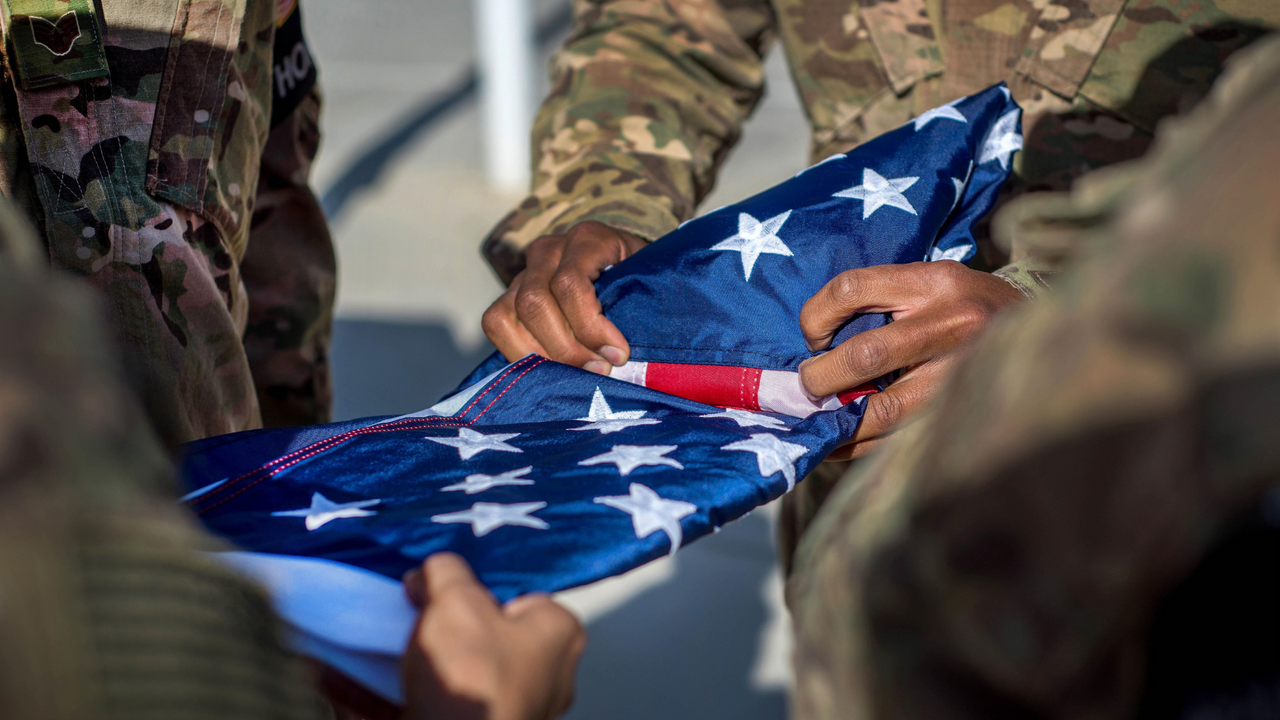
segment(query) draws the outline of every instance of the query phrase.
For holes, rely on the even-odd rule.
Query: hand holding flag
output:
[[[374,418],[314,427],[255,431],[190,443],[183,469],[191,492],[182,500],[213,530],[249,551],[237,561],[279,592],[293,592],[280,611],[306,652],[347,664],[343,670],[374,688],[400,653],[387,637],[403,630],[361,626],[380,612],[360,608],[385,601],[400,575],[437,551],[462,555],[498,600],[568,588],[619,574],[681,547],[785,493],[838,446],[855,437],[876,384],[840,391],[839,359],[853,350],[817,354],[811,345],[840,346],[862,333],[891,345],[887,313],[898,313],[903,323],[941,322],[918,297],[905,307],[868,305],[852,294],[833,293],[832,307],[809,310],[809,300],[847,271],[935,259],[968,260],[976,248],[971,228],[991,207],[1018,144],[1018,108],[998,85],[810,168],[760,195],[701,216],[601,273],[594,287],[604,317],[627,339],[628,352],[607,378],[532,354],[511,363],[495,353],[453,395],[430,409],[398,418]],[[890,365],[921,351],[904,343],[904,352],[886,354]],[[867,361],[851,375],[864,378],[883,366]]]

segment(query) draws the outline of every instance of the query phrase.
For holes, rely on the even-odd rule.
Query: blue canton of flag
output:
[[[447,549],[465,557],[501,601],[532,591],[557,591],[613,576],[670,553],[786,492],[857,428],[870,387],[815,401],[801,391],[796,367],[810,356],[797,322],[802,305],[834,276],[849,268],[940,259],[968,261],[976,250],[972,226],[990,210],[1021,141],[1018,108],[1002,85],[932,110],[844,155],[837,155],[752,198],[692,220],[605,273],[596,285],[606,314],[630,340],[631,361],[606,378],[533,355],[511,364],[496,355],[481,365],[456,393],[431,409],[399,418],[376,418],[309,428],[255,431],[190,443],[183,470],[191,492],[183,500],[210,529],[262,558],[292,556],[332,561],[395,579],[433,553]],[[305,596],[281,613],[297,628],[322,637],[324,599]],[[861,315],[842,328],[835,343],[890,321],[884,315]],[[281,564],[304,574],[319,566],[282,559]]]

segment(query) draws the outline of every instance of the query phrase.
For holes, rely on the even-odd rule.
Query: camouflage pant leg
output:
[[[244,342],[265,427],[328,423],[332,401],[329,354],[336,283],[336,261],[331,236],[319,202],[308,185],[309,170],[318,148],[319,93],[314,90],[292,115],[273,129],[264,152],[257,202],[242,271],[250,301]]]
[[[279,628],[266,596],[201,551],[224,549],[174,503],[173,468],[136,398],[129,393],[103,320],[90,309],[104,305],[101,296],[50,271],[40,258],[35,237],[4,199],[0,200],[0,480],[0,714],[6,720],[103,720],[146,717],[235,718],[242,720],[316,720],[327,716],[300,662],[282,648]]]
[[[777,544],[780,564],[785,578],[792,573],[795,552],[803,535],[827,498],[854,462],[827,462],[821,464],[802,480],[793,491],[783,497],[778,521]]]
[[[991,327],[925,415],[837,486],[801,541],[787,590],[796,628],[795,718],[1133,717],[1144,700],[1148,630],[1158,604],[1247,523],[1257,523],[1259,504],[1280,474],[1280,208],[1274,167],[1280,166],[1280,38],[1252,51],[1194,115],[1165,127],[1149,159],[1081,181],[1072,197],[1027,197],[997,218],[996,231],[1051,242],[1072,236],[1090,250],[1048,296]],[[1247,567],[1244,572],[1274,572],[1274,567]]]

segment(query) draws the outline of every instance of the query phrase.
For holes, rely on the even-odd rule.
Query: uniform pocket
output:
[[[922,79],[943,73],[944,66],[941,54],[924,0],[897,0],[893,2],[860,2],[861,21],[866,27],[879,56],[886,76],[895,93],[902,95]]]
[[[1102,50],[1121,12],[1128,0],[1090,0],[1086,2],[1067,4],[1045,4],[1038,12],[1015,70],[1063,98],[1073,98],[1088,75],[1097,57]]]
[[[155,197],[200,214],[216,226],[236,261],[243,256],[248,233],[246,220],[251,214],[262,152],[269,131],[271,80],[271,52],[274,24],[275,3],[262,0],[183,0],[178,11],[157,104],[147,167],[146,190]]]

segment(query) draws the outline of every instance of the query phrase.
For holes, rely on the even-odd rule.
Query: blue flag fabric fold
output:
[[[869,390],[813,401],[800,392],[796,367],[810,356],[798,327],[799,308],[822,286],[845,269],[883,264],[948,259],[966,261],[974,255],[973,225],[989,211],[1020,141],[1019,110],[1002,85],[934,110],[843,155],[829,159],[758,195],[695,219],[603,274],[596,286],[606,313],[632,343],[632,361],[606,378],[531,355],[511,364],[496,356],[483,363],[453,396],[427,411],[399,418],[375,418],[308,428],[253,431],[191,443],[184,462],[187,504],[210,529],[248,551],[334,560],[397,579],[431,553],[449,549],[464,556],[501,601],[532,591],[552,592],[609,577],[658,558],[783,494],[857,429]],[[862,315],[841,330],[836,342],[889,322],[884,315]]]
[[[605,273],[595,285],[605,314],[627,338],[633,362],[686,363],[792,370],[814,354],[807,349],[797,321],[803,304],[831,279],[848,269],[931,260],[971,261],[977,250],[972,228],[990,211],[1009,172],[1013,150],[1021,148],[1020,111],[1003,84],[938,108],[843,155],[835,155],[750,198],[694,218]],[[885,325],[889,318],[879,313],[857,316],[836,335],[833,346],[858,333]],[[506,364],[496,353],[461,383],[464,388]]]

